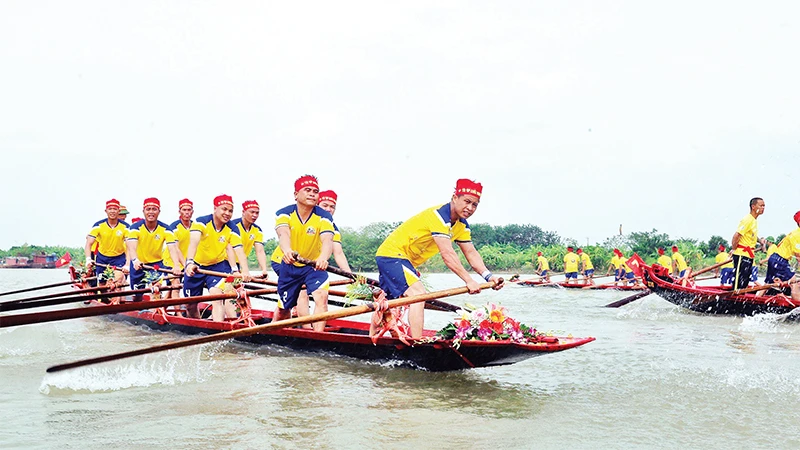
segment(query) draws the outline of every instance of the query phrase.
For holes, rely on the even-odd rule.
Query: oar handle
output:
[[[733,260],[734,259],[730,258],[729,259],[723,262],[715,264],[711,266],[692,273],[687,279],[690,279],[695,277],[699,275],[710,271],[720,267],[733,261]]]
[[[359,278],[363,278],[367,284],[377,287],[380,285],[379,281],[355,274],[333,266],[329,265],[326,270],[331,273],[355,280]],[[296,260],[302,264],[311,265],[315,265],[315,261],[305,258],[301,256],[295,252],[294,255]]]
[[[378,307],[372,302],[358,306],[306,316],[271,322],[266,324],[213,334],[206,336],[167,343],[136,350],[98,357],[49,367],[46,372],[51,373],[98,363],[111,361],[173,349],[247,336],[260,333],[269,330],[353,316],[373,311]],[[389,308],[391,308],[470,292],[466,286],[392,300],[387,302]],[[489,282],[480,285],[481,290],[496,287],[496,282]]]
[[[68,281],[28,288],[11,291],[0,293],[0,296],[4,296],[40,290],[56,287],[71,285],[97,279],[96,275],[91,277],[80,278]]]
[[[139,290],[116,291],[90,295],[81,295],[43,300],[14,304],[6,304],[0,305],[0,312],[37,308],[48,306],[91,300],[95,300],[118,297],[123,297],[132,295],[136,295],[154,292],[152,289],[137,289]],[[182,289],[182,285],[179,286],[160,288],[160,291],[169,291]]]

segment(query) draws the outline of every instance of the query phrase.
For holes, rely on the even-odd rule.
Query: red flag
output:
[[[69,252],[66,252],[60,259],[56,261],[55,266],[57,268],[63,267],[71,262],[71,256]]]
[[[627,261],[626,263],[631,269],[637,277],[642,277],[643,273],[643,267],[647,264],[639,256],[637,253],[634,253]]]

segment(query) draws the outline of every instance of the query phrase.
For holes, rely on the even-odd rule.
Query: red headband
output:
[[[131,219],[131,224],[133,224],[140,221],[142,221],[145,219],[138,217]]]
[[[251,208],[261,209],[257,201],[255,200],[246,200],[242,205],[243,211],[245,211]]]
[[[335,205],[337,203],[338,197],[336,193],[334,191],[330,190],[325,190],[327,191],[320,192],[318,196],[318,203],[322,203],[320,202],[325,201],[331,202]]]
[[[658,250],[657,250],[659,255],[663,255],[664,253],[664,249],[662,248],[658,248]]]
[[[472,195],[480,199],[482,192],[482,186],[480,183],[474,182],[468,179],[460,179],[456,181],[455,195]]]
[[[229,204],[227,205],[233,206],[233,204],[232,197],[228,195],[222,194],[214,198],[214,207],[217,207],[224,204]]]
[[[183,207],[184,206],[192,206],[193,208],[193,203],[188,199],[186,198],[179,201],[179,209]]]
[[[794,220],[796,223],[800,223],[800,211],[796,212],[794,216],[793,215]]]
[[[160,201],[156,198],[152,197],[144,200],[143,205],[144,209],[145,208],[149,206],[155,206],[159,208],[160,210]]]
[[[295,180],[294,187],[296,193],[306,187],[313,187],[319,189],[318,181],[316,177],[312,175],[305,175]]]
[[[673,252],[677,252],[678,251],[678,247],[677,246],[673,246],[672,249]]]
[[[720,245],[719,247],[719,251],[721,251],[721,252],[725,250],[725,246],[724,245]]]
[[[112,198],[106,202],[106,208],[113,207],[120,208],[120,204],[118,200]]]
[[[583,253],[582,248],[578,248],[577,251],[578,254],[582,253],[582,251]]]
[[[540,251],[541,252],[537,252],[537,256],[542,256],[542,252]]]

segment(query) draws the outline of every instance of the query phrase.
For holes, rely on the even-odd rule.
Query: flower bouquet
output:
[[[437,338],[457,341],[468,340],[490,341],[495,340],[509,340],[519,343],[541,342],[547,335],[508,316],[508,309],[495,303],[488,303],[471,311],[461,310],[460,314],[462,315],[436,333]]]

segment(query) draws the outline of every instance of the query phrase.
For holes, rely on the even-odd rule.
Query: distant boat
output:
[[[64,256],[59,258],[55,252],[48,255],[43,252],[33,255],[31,258],[22,256],[7,257],[0,261],[0,268],[14,269],[21,268],[57,268],[67,265],[71,260],[71,256],[68,251]]]

